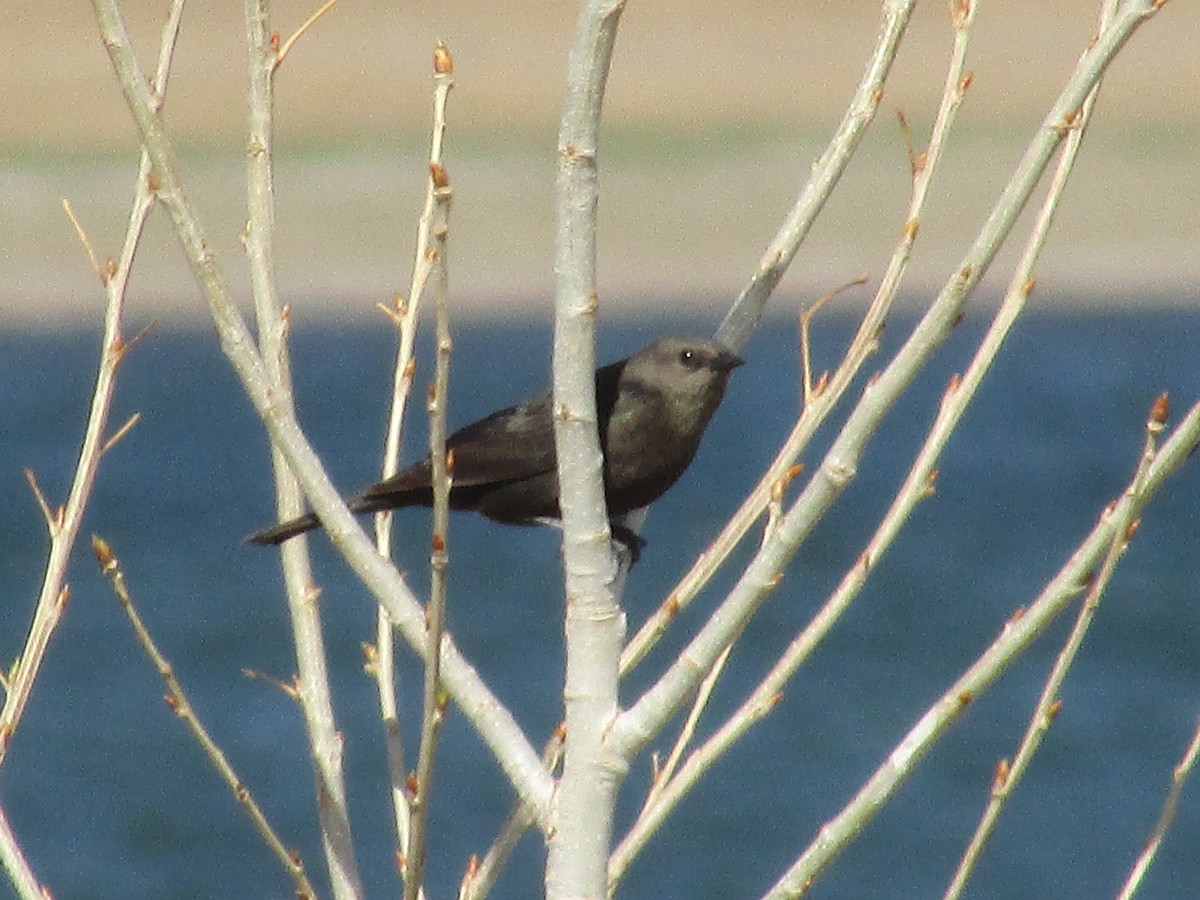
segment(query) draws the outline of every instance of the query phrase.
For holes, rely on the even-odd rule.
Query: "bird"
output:
[[[606,501],[612,534],[637,561],[645,541],[619,521],[625,514],[652,504],[678,480],[695,456],[708,422],[723,398],[731,372],[745,362],[721,343],[707,338],[667,336],[627,357],[599,368],[595,374],[596,401]],[[446,441],[447,453],[452,454],[451,509],[474,511],[490,520],[509,525],[553,524],[561,519],[551,392],[547,391],[534,399],[499,410],[454,432]],[[433,504],[431,461],[429,456],[347,500],[352,513],[362,514]],[[276,545],[322,525],[317,515],[310,513],[248,536],[250,544]]]

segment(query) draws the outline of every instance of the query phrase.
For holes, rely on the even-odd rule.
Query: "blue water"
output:
[[[622,896],[645,898],[757,897],[852,794],[921,712],[994,636],[1012,610],[1030,601],[1129,478],[1153,396],[1166,389],[1181,409],[1200,395],[1200,316],[1188,312],[1060,318],[1043,312],[1023,321],[943,458],[937,494],[921,506],[866,590],[767,719],[722,762],[629,872]],[[293,703],[245,667],[287,680],[295,670],[275,553],[242,545],[241,536],[273,519],[266,438],[209,332],[156,331],[135,349],[121,371],[114,422],[141,411],[136,430],[105,459],[84,528],[113,542],[141,611],[205,721],[274,823],[325,891],[303,728]],[[70,572],[72,598],[0,778],[2,803],[36,871],[58,898],[291,897],[291,886],[161,697],[164,691],[82,541]],[[1111,897],[1156,820],[1174,766],[1200,713],[1200,468],[1194,460],[1150,507],[1063,692],[1064,707],[967,892],[985,898]],[[885,810],[816,885],[814,897],[939,897],[982,808],[996,759],[1010,755],[1069,622],[1064,619],[970,709]],[[52,501],[65,498],[94,371],[98,338],[90,329],[76,334],[0,334],[0,658],[11,663],[20,649],[45,560],[44,528],[21,471],[32,466]],[[507,529],[460,514],[453,519],[450,624],[462,647],[537,742],[561,716],[561,596],[557,533],[544,529]],[[644,532],[649,543],[625,598],[636,626],[701,549],[774,453],[799,403],[794,324],[777,321],[755,334],[691,472],[655,507]],[[964,323],[873,440],[856,481],[791,564],[783,584],[744,636],[712,706],[716,714],[735,705],[854,560],[907,467],[949,375],[963,367],[983,322],[979,313]],[[363,674],[360,643],[373,639],[371,601],[322,538],[314,546],[361,869],[371,896],[397,895],[374,686]],[[392,340],[386,328],[311,328],[297,324],[294,364],[303,422],[337,482],[351,492],[370,482],[378,468]],[[450,714],[439,758],[429,864],[431,897],[451,896],[468,854],[485,850],[512,796],[461,715]],[[461,327],[456,333],[451,396],[453,425],[535,392],[547,381],[549,329],[542,323]],[[1200,786],[1190,785],[1142,897],[1187,897],[1200,882]],[[613,359],[668,331],[711,331],[711,322],[607,325],[599,355]],[[530,897],[540,893],[542,843],[527,834],[495,896]],[[409,510],[398,518],[401,564],[422,587],[429,513]],[[817,323],[817,367],[833,365],[851,324],[832,317]],[[400,688],[410,742],[420,674],[406,657]],[[650,766],[638,761],[625,789],[620,822],[629,822]],[[734,576],[724,574],[684,620],[691,628]],[[899,343],[909,324],[891,323],[880,360]],[[661,654],[632,680],[631,692],[665,664]],[[410,456],[425,442],[417,416]]]

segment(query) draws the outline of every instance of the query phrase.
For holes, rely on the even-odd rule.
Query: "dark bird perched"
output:
[[[676,481],[692,461],[709,420],[722,399],[731,371],[744,362],[719,343],[709,339],[666,337],[627,358],[600,368],[596,373],[596,398],[608,514],[615,520],[656,500]],[[447,440],[447,449],[453,453],[453,471],[449,507],[470,510],[504,524],[527,525],[561,518],[550,392],[531,401],[502,409],[453,433]],[[353,513],[367,513],[413,506],[432,507],[431,465],[428,457],[347,501]],[[250,543],[277,544],[322,525],[311,513],[249,536]],[[629,529],[614,520],[613,533],[636,557],[643,541]]]

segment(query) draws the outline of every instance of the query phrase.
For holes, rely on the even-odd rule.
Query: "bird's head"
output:
[[[705,419],[715,410],[723,395],[730,373],[745,362],[723,345],[711,339],[694,337],[665,337],[656,341],[630,358],[624,376],[636,383],[651,386],[672,398],[673,402],[695,407]]]

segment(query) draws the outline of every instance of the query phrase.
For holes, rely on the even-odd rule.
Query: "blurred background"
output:
[[[546,316],[552,290],[553,188],[557,118],[576,4],[540,0],[500,3],[354,1],[338,6],[297,46],[277,78],[278,269],[285,296],[305,315],[371,317],[373,301],[407,289],[415,219],[423,191],[430,116],[430,54],[437,39],[447,41],[457,63],[446,158],[454,188],[452,280],[458,310],[494,317],[527,311]],[[652,297],[672,305],[722,307],[741,287],[840,118],[878,31],[879,4],[873,0],[778,0],[735,5],[717,0],[638,0],[624,15],[607,97],[600,158],[602,183],[600,281],[606,314],[638,313]],[[58,201],[69,198],[102,252],[115,252],[124,224],[137,153],[133,129],[86,7],[11,0],[0,35],[0,81],[7,93],[0,125],[0,309],[7,316],[48,325],[95,313],[99,292]],[[1038,274],[1042,285],[1069,287],[1077,302],[1101,306],[1190,303],[1200,271],[1200,176],[1197,171],[1200,10],[1178,2],[1136,34],[1111,71],[1097,115]],[[1095,1],[991,3],[979,12],[968,66],[975,76],[926,213],[909,283],[918,297],[941,284],[961,256],[1095,27]],[[946,3],[919,4],[875,124],[782,285],[783,295],[812,297],[863,272],[879,276],[903,222],[910,180],[896,109],[906,112],[918,148],[924,144],[939,99],[952,39]],[[244,30],[240,4],[228,0],[188,7],[165,112],[180,150],[186,182],[238,288],[244,199]],[[206,316],[162,216],[158,216],[133,278],[134,313],[170,321]],[[136,49],[148,69],[156,55],[165,3],[136,0],[125,5]],[[284,38],[301,24],[316,4],[275,3],[274,22]]]
[[[776,711],[725,759],[630,872],[624,896],[713,900],[758,896],[885,757],[912,722],[1050,578],[1131,475],[1151,400],[1167,390],[1178,412],[1199,397],[1200,12],[1177,1],[1143,28],[1114,66],[1042,263],[1031,305],[942,460],[937,494],[922,505],[845,620],[789,687]],[[213,338],[205,307],[160,212],[154,215],[132,279],[126,333],[158,323],[122,366],[112,421],[142,412],[140,425],[105,459],[70,575],[72,599],[0,778],[0,799],[37,872],[59,898],[288,897],[292,891],[201,754],[161,702],[162,689],[85,546],[90,531],[113,542],[143,615],[235,766],[323,887],[309,763],[299,715],[287,698],[243,667],[288,680],[295,669],[275,554],[240,542],[274,517],[266,438]],[[336,482],[349,493],[375,480],[395,336],[373,305],[405,290],[426,171],[432,45],[445,39],[457,63],[446,158],[455,191],[450,250],[455,337],[450,399],[452,427],[539,391],[549,379],[556,120],[576,4],[343,1],[296,46],[276,80],[279,283],[291,307],[300,418]],[[622,20],[601,145],[600,358],[612,361],[666,332],[709,332],[742,286],[839,119],[878,31],[877,2],[634,0]],[[117,251],[127,215],[138,145],[86,7],[9,0],[0,31],[0,386],[0,660],[19,654],[47,552],[44,525],[21,470],[33,467],[52,503],[65,499],[95,373],[103,296],[58,201],[69,198],[103,256]],[[967,894],[972,897],[1089,899],[1113,894],[1153,824],[1200,707],[1200,470],[1193,460],[1148,510],[1063,694],[1064,707]],[[687,568],[766,466],[799,409],[796,311],[862,271],[877,280],[903,223],[910,173],[895,111],[903,108],[921,147],[937,105],[951,40],[946,3],[920,5],[875,124],[774,299],[690,472],[652,511],[626,601],[636,627]],[[1015,1],[980,8],[969,66],[975,76],[926,213],[907,289],[864,380],[890,357],[966,248],[1093,30],[1096,3]],[[997,759],[1011,754],[1069,623],[1064,617],[969,712],[816,888],[816,897],[929,897],[941,893],[981,811]],[[450,628],[535,741],[561,717],[561,575],[557,534],[453,518]],[[853,562],[911,463],[949,377],[966,366],[1008,272],[999,260],[961,325],[883,424],[850,488],[789,567],[782,586],[744,636],[712,709],[729,712]],[[188,186],[242,300],[244,61],[242,7],[230,1],[188,7],[166,109]],[[313,539],[361,866],[370,896],[396,895],[375,690],[362,672],[361,642],[373,639],[373,605],[320,535]],[[452,711],[439,758],[430,859],[430,896],[450,896],[470,852],[483,852],[513,799],[486,751]],[[1142,897],[1188,897],[1200,879],[1200,804],[1193,784]],[[843,295],[814,325],[814,365],[834,366],[869,292]],[[410,510],[397,520],[397,558],[418,592],[425,591],[428,514]],[[642,689],[731,584],[745,549],[627,689]],[[541,887],[542,842],[527,835],[495,897],[536,897]],[[126,4],[140,58],[154,59],[165,2]],[[639,760],[621,799],[619,829],[635,814],[650,766]],[[410,735],[420,675],[405,655],[400,689]],[[272,14],[286,38],[314,6],[277,1]],[[425,422],[415,409],[405,458],[422,453]],[[812,472],[834,433],[828,430],[802,459]],[[418,385],[432,358],[422,337]]]

